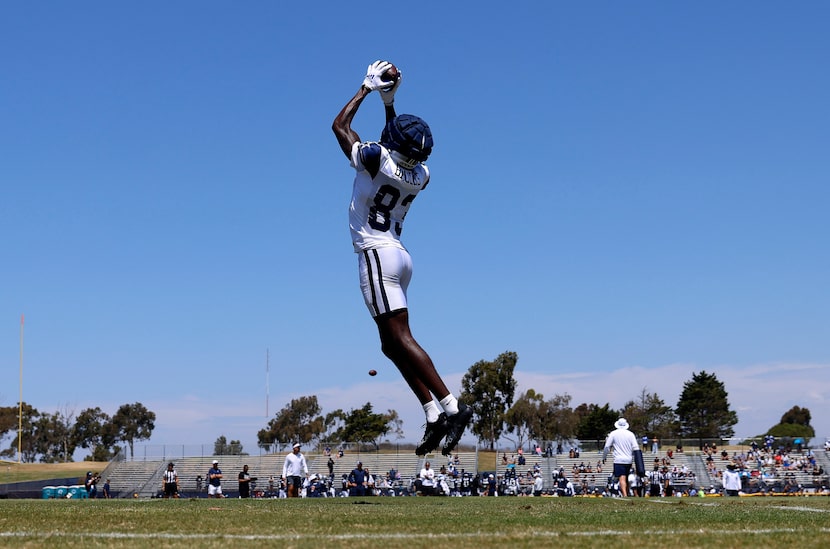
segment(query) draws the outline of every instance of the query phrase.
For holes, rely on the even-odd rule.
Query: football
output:
[[[381,81],[393,84],[400,78],[400,72],[395,65],[390,63],[391,66],[381,75]]]
[[[372,369],[368,372],[370,376],[374,376],[377,375],[377,371],[373,369]]]

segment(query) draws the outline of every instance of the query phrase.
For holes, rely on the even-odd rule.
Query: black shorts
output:
[[[177,483],[173,482],[175,483],[165,483],[164,486],[164,495],[167,496],[172,496],[177,495],[178,491]]]
[[[627,477],[631,470],[633,464],[627,464],[613,463],[613,477]]]
[[[295,486],[299,489],[302,488],[303,480],[302,482],[302,477],[298,476],[287,476],[286,479],[286,485],[289,486]]]

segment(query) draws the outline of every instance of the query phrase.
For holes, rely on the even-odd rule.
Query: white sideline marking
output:
[[[826,509],[822,509],[806,507],[802,506],[775,506],[771,508],[787,510],[791,510],[811,512],[825,513],[830,512]]]
[[[0,539],[33,537],[67,538],[119,539],[132,540],[229,540],[252,541],[277,540],[298,540],[307,538],[307,534],[241,535],[208,534],[132,533],[121,532],[103,533],[98,532],[82,533],[20,531],[22,532],[0,532]],[[607,530],[572,532],[550,531],[529,531],[509,537],[544,537],[553,538],[607,536],[676,535],[693,534],[721,535],[768,534],[803,532],[803,529],[787,528],[717,530],[701,528],[685,530]],[[462,539],[486,537],[490,539],[498,538],[500,534],[492,532],[477,532],[473,533],[375,534],[343,534],[327,535],[315,534],[315,539],[322,541],[338,541],[372,539],[402,540],[441,539]],[[830,528],[819,528],[809,532],[830,533]]]

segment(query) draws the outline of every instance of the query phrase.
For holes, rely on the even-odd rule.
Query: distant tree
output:
[[[810,439],[815,436],[814,430],[810,427],[798,424],[790,423],[782,423],[770,428],[767,433],[779,439],[794,438]]]
[[[613,425],[619,417],[619,413],[610,408],[610,402],[602,406],[591,404],[581,404],[576,410],[579,422],[576,432],[577,436],[580,440],[604,440],[609,432],[613,429]]]
[[[72,455],[76,447],[71,440],[71,434],[72,424],[69,418],[60,412],[41,414],[34,422],[32,435],[33,450],[42,463],[55,463],[72,461]]]
[[[480,442],[487,442],[490,449],[494,449],[495,445],[505,428],[506,414],[512,405],[517,382],[512,376],[519,356],[514,352],[501,353],[494,361],[480,361],[471,366],[462,379],[462,392],[459,400],[472,408],[474,415],[472,430]]]
[[[782,415],[780,423],[770,428],[767,433],[777,437],[785,437],[809,439],[815,437],[815,429],[810,425],[811,419],[811,414],[809,409],[795,406]]]
[[[118,440],[125,442],[129,446],[130,452],[130,458],[133,459],[134,453],[134,442],[137,440],[144,440],[149,439],[155,426],[154,424],[156,416],[155,413],[147,409],[143,404],[137,402],[133,404],[125,404],[121,406],[112,418],[112,424]]]
[[[13,409],[14,425],[13,430],[16,431],[22,420],[22,431],[16,432],[9,447],[0,453],[0,457],[13,458],[17,455],[18,449],[18,440],[21,440],[20,447],[21,452],[20,459],[21,462],[32,463],[36,461],[38,456],[37,442],[35,438],[35,425],[42,414],[35,408],[24,401],[23,403],[6,409]],[[22,414],[18,413],[22,408]]]
[[[512,405],[505,415],[505,420],[506,428],[508,433],[516,433],[517,437],[517,446],[522,447],[526,439],[530,437],[536,437],[541,430],[543,421],[541,411],[541,406],[544,402],[544,395],[535,393],[534,389],[531,389],[521,394]]]
[[[783,414],[780,421],[781,424],[796,424],[810,427],[811,419],[811,414],[808,408],[802,408],[798,406],[794,406],[790,410]]]
[[[636,399],[628,402],[620,412],[621,417],[625,417],[630,424],[632,432],[638,435],[644,435],[661,439],[676,437],[678,429],[677,418],[672,408],[664,403],[656,393],[649,394],[644,387]]]
[[[243,452],[243,446],[239,440],[232,440],[228,442],[225,436],[221,435],[215,442],[213,455],[217,456],[226,455],[248,455]]]
[[[403,426],[403,422],[396,410],[388,409],[386,414],[387,420],[387,426],[390,428],[386,435],[393,434],[397,440],[404,438]]]
[[[270,445],[276,442],[283,444],[294,442],[306,443],[321,435],[325,430],[324,419],[320,414],[321,410],[316,396],[303,396],[292,400],[269,421],[267,427],[258,432],[257,437],[259,445]]]
[[[686,382],[677,404],[676,411],[679,421],[681,435],[688,438],[695,438],[701,441],[705,439],[721,439],[731,437],[734,433],[733,427],[738,421],[737,414],[730,409],[727,392],[723,383],[719,381],[715,375],[703,372],[693,374],[692,379]]]
[[[342,409],[338,409],[326,414],[324,420],[324,430],[320,440],[334,442],[342,442],[338,435],[343,432],[343,430],[345,423],[346,414]]]
[[[18,425],[18,418],[19,406],[10,406],[6,407],[0,407],[0,440],[2,440],[5,436],[11,432],[16,432]]]
[[[371,403],[367,402],[362,408],[353,409],[346,413],[341,410],[330,413],[331,418],[336,418],[340,423],[340,427],[330,435],[332,439],[341,442],[352,442],[370,444],[377,448],[382,437],[392,432],[401,435],[401,422],[396,411],[390,410],[385,414],[374,414]]]
[[[108,461],[116,455],[119,448],[115,446],[117,435],[110,416],[104,412],[98,407],[85,409],[79,413],[73,426],[72,437],[74,444],[78,447],[92,450],[89,458],[93,461]]]
[[[73,457],[76,447],[74,440],[73,434],[75,419],[75,410],[67,405],[61,410],[56,413],[55,419],[59,426],[59,430],[56,437],[59,439],[62,447],[59,452],[61,456],[61,461],[66,462],[74,461]]]
[[[541,417],[540,430],[533,436],[540,444],[544,441],[561,441],[576,438],[580,421],[579,417],[570,405],[572,397],[566,393],[562,395],[557,394],[542,403],[540,407]]]

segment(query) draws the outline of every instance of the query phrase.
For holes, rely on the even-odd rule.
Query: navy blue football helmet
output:
[[[380,141],[383,146],[415,161],[425,162],[431,153],[433,146],[433,140],[430,128],[424,120],[417,116],[408,114],[403,114],[397,116],[386,124],[382,132]]]

